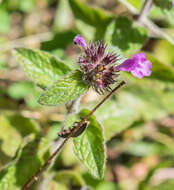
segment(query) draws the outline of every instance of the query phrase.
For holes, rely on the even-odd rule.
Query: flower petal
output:
[[[145,76],[144,75],[141,70],[137,69],[132,71],[131,70],[131,74],[140,79],[141,79]]]
[[[86,42],[85,41],[81,35],[76,35],[78,36],[75,36],[74,40],[74,44],[76,44],[82,46],[84,48],[88,47],[87,46]]]
[[[138,53],[134,55],[133,55],[132,59],[128,59],[118,66],[117,65],[114,69],[114,71],[124,71],[131,72],[131,74],[138,78],[140,78],[140,79],[144,77],[145,76],[149,76],[151,75],[151,71],[152,63],[146,59],[146,55],[143,53]]]
[[[123,63],[118,66],[117,66],[113,69],[116,71],[125,71],[129,72],[133,70],[136,65],[136,63],[131,60],[133,59],[127,59],[127,60],[123,62]]]
[[[142,69],[141,69],[145,77],[146,76],[150,76],[151,75],[151,71],[152,63],[149,61],[145,61],[143,65],[141,65],[142,67]]]
[[[132,57],[132,61],[133,60],[137,62],[143,62],[147,60],[146,57],[145,53],[136,53],[138,54],[134,54]]]

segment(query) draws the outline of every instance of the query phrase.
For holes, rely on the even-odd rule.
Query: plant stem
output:
[[[171,43],[173,46],[174,44],[174,39],[163,30],[154,23],[146,16],[144,16],[144,13],[142,18],[141,15],[143,12],[145,12],[147,13],[148,12],[143,10],[145,9],[143,8],[142,9],[140,15],[138,16],[137,23],[141,26],[145,27],[148,31],[149,34],[147,34],[151,37],[156,38],[161,38],[165,39]],[[131,13],[135,15],[139,14],[139,11],[129,3],[125,0],[118,0],[122,3],[128,8]],[[144,6],[142,7],[146,6],[145,5],[144,3]]]
[[[36,172],[33,176],[31,176],[27,182],[26,182],[22,188],[22,190],[26,190],[30,187],[33,182],[38,180],[38,177],[41,172],[48,166],[59,152],[67,141],[69,140],[69,138],[73,136],[79,129],[90,116],[105,102],[112,94],[124,85],[127,83],[124,81],[123,81],[117,86],[105,97],[104,98],[100,103],[96,105],[90,113],[83,119],[80,121],[78,126],[74,128],[74,130],[70,133],[68,137],[66,137],[62,143],[56,150],[48,159]]]
[[[138,19],[141,23],[141,20],[144,20],[142,19],[147,18],[149,12],[151,7],[152,7],[153,1],[151,0],[145,0],[145,1],[142,8],[138,18]]]

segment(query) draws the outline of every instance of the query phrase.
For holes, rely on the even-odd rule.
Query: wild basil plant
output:
[[[75,70],[71,70],[67,64],[48,53],[37,50],[19,48],[14,51],[14,55],[16,56],[18,61],[22,66],[28,75],[37,85],[43,89],[43,92],[38,101],[41,105],[50,106],[58,106],[62,104],[73,104],[83,95],[87,92],[91,86],[98,94],[103,95],[110,93],[104,99],[102,103],[116,90],[126,82],[120,82],[120,71],[130,72],[135,77],[140,79],[146,76],[150,76],[152,64],[146,59],[146,55],[143,53],[134,54],[130,59],[126,59],[119,64],[120,55],[118,52],[110,51],[110,46],[103,41],[99,41],[87,43],[81,35],[74,36],[74,44],[80,47],[82,52],[77,62],[79,69]],[[97,118],[93,114],[96,109],[100,109],[101,103],[99,103],[92,111],[84,109],[75,113],[77,120],[75,120],[74,124],[67,129],[62,129],[62,131],[58,133],[59,138],[63,138],[65,139],[61,145],[54,154],[49,157],[47,161],[26,183],[22,189],[26,189],[30,184],[38,175],[50,162],[63,146],[66,141],[71,137],[73,137],[74,147],[74,151],[76,155],[86,167],[93,176],[99,179],[103,178],[106,159],[105,134]],[[29,55],[31,56],[28,60],[24,58]],[[119,87],[114,88],[115,84]],[[46,60],[43,63],[42,59]]]

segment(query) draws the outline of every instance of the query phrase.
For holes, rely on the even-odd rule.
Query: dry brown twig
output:
[[[63,141],[60,145],[55,151],[41,167],[36,171],[34,175],[32,175],[29,179],[24,185],[21,190],[25,190],[29,189],[29,188],[33,182],[38,180],[38,177],[41,172],[48,166],[50,165],[53,160],[60,151],[66,142],[77,132],[80,128],[89,118],[107,99],[115,92],[124,85],[127,83],[124,81],[122,81],[119,85],[114,88],[106,97],[104,97],[102,101],[96,105],[90,113],[83,119],[79,122],[78,126],[75,127],[71,132]]]

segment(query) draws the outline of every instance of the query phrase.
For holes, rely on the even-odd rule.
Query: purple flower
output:
[[[118,57],[120,57],[116,54],[112,52],[106,54],[106,50],[107,46],[102,42],[93,42],[87,45],[85,41],[82,36],[78,35],[74,38],[74,43],[81,46],[83,49],[83,53],[79,58],[79,65],[84,74],[83,79],[85,81],[91,85],[97,92],[103,94],[105,90],[110,92],[111,88],[110,85],[114,84],[118,79],[119,73],[119,71],[124,71],[129,72],[136,77],[141,79],[145,76],[150,76],[151,72],[151,68],[152,66],[151,62],[146,59],[146,55],[144,53],[140,53],[133,55],[132,59],[128,59],[119,65],[117,65]]]
[[[76,35],[78,36],[75,36],[74,40],[74,44],[79,45],[84,48],[86,48],[86,46],[87,46],[85,41],[81,35]]]
[[[172,5],[174,6],[174,0],[172,1]]]
[[[84,74],[84,75],[83,79],[88,83],[99,93],[103,94],[105,90],[110,91],[111,90],[110,85],[115,83],[117,78],[119,75],[119,71],[114,71],[114,66],[117,61],[117,55],[113,53],[107,53],[105,52],[106,48],[106,45],[102,42],[93,42],[87,45],[86,44],[85,40],[79,35],[77,35],[74,39],[75,44],[77,44],[81,46],[84,50],[83,54],[80,56],[79,61],[79,65]]]
[[[145,76],[149,76],[151,75],[151,71],[152,63],[146,59],[146,55],[143,53],[138,53],[134,55],[133,55],[132,59],[128,59],[118,66],[115,67],[115,71],[124,71],[131,72],[131,74],[140,79],[144,77]]]

